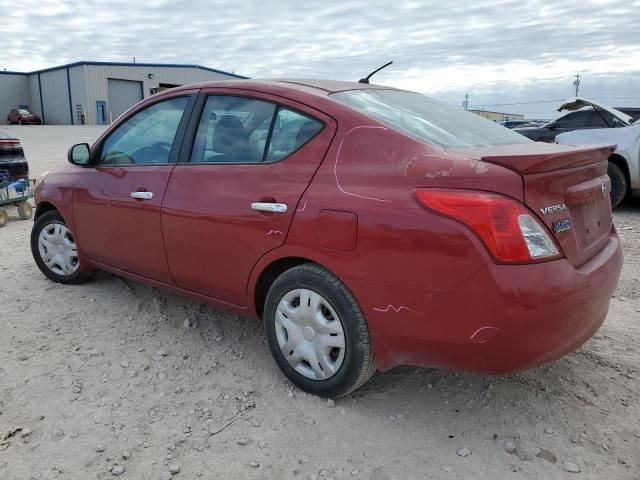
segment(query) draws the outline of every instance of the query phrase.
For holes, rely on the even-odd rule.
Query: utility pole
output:
[[[580,74],[576,74],[575,76],[575,80],[573,83],[573,84],[575,87],[575,97],[578,97],[579,87],[581,81],[580,78],[581,77]]]
[[[463,106],[465,110],[468,110],[469,102],[469,93],[465,94],[465,97],[463,102]]]

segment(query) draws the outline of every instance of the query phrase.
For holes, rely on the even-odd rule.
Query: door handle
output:
[[[133,198],[145,200],[151,200],[153,197],[153,192],[141,191],[130,192],[130,197]]]
[[[287,212],[287,205],[283,203],[271,203],[259,202],[251,203],[251,208],[255,210],[260,211],[278,213],[283,213]]]

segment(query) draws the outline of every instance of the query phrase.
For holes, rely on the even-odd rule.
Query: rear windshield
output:
[[[498,124],[462,109],[417,93],[405,91],[368,89],[337,92],[330,95],[332,98],[403,133],[407,134],[425,143],[443,147],[456,148],[527,143],[531,140]]]

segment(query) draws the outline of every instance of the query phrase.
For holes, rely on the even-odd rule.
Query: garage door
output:
[[[116,79],[108,79],[108,110],[114,120],[121,114],[134,104],[142,99],[142,82]]]

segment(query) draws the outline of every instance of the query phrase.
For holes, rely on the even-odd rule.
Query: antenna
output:
[[[366,77],[359,80],[358,84],[359,83],[370,84],[369,79],[376,73],[385,68],[393,63],[393,61],[390,61],[372,72]]]

